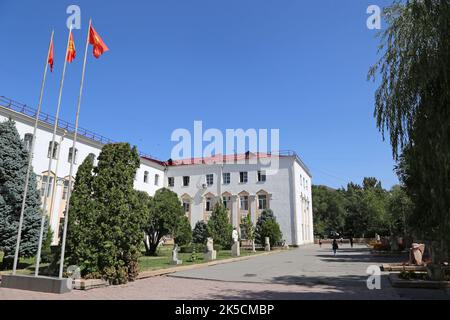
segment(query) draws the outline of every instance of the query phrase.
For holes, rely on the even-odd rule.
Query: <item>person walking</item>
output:
[[[319,245],[321,249],[322,247],[322,241],[323,240],[319,239]]]
[[[336,239],[334,239],[332,244],[332,248],[333,250],[334,256],[336,256],[338,248],[339,248],[338,243]]]
[[[350,240],[350,243],[352,249],[353,247],[353,239],[351,236],[349,240]]]

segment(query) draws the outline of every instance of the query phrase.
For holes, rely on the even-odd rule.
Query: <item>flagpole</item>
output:
[[[71,31],[72,31],[72,24],[69,29],[68,41],[67,42],[66,53],[64,57],[64,62],[62,76],[60,84],[60,87],[56,112],[52,139],[49,157],[49,161],[48,170],[46,175],[47,179],[44,190],[44,198],[43,209],[40,228],[40,232],[38,246],[38,250],[36,258],[35,277],[39,276],[39,269],[41,257],[42,244],[47,206],[47,197],[48,191],[50,184],[50,174],[52,166],[53,156],[55,145],[56,134],[58,126],[59,116],[65,75],[67,63],[67,58],[69,47]],[[57,179],[57,177],[54,178]]]
[[[48,68],[48,64],[51,48],[53,42],[54,34],[54,29],[51,34],[51,37],[48,50],[44,72],[42,80],[40,93],[38,105],[35,120],[33,135],[32,139],[29,153],[28,158],[28,164],[26,176],[21,209],[19,221],[18,232],[15,253],[14,259],[13,270],[12,274],[15,275],[16,273],[19,257],[20,246],[24,214],[29,184],[29,179],[31,174],[32,162],[34,153],[37,130],[42,103],[43,95],[46,79]]]
[[[76,115],[75,128],[72,150],[73,150],[73,153],[70,165],[69,180],[68,193],[67,197],[65,214],[64,219],[64,225],[62,243],[61,252],[61,256],[59,274],[59,278],[62,279],[63,277],[64,260],[65,256],[65,250],[67,234],[68,221],[69,217],[70,202],[72,191],[72,184],[75,155],[78,131],[79,117],[82,95],[84,82],[87,57],[89,43],[89,39],[90,31],[92,23],[92,19],[90,19],[89,24],[84,55],[84,59],[83,64],[81,80],[80,85],[80,89],[78,98]]]

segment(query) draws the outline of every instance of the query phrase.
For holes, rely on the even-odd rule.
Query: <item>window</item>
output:
[[[267,209],[267,195],[259,195],[258,198],[258,208],[259,210],[263,210]]]
[[[266,172],[264,171],[258,171],[258,182],[265,182],[266,180]]]
[[[190,182],[190,177],[188,176],[184,176],[183,179],[183,186],[185,187],[189,186]]]
[[[213,199],[211,197],[207,197],[206,199],[205,206],[205,210],[209,212],[213,210]]]
[[[241,196],[240,199],[240,210],[247,211],[248,211],[249,200],[248,196]]]
[[[231,210],[231,197],[229,196],[224,196],[222,200],[223,200],[223,204],[225,208],[229,210],[230,208]]]
[[[48,150],[48,155],[49,159],[51,156],[53,159],[57,159],[58,149],[59,146],[57,142],[54,142],[54,146],[52,149],[52,143],[50,140]]]
[[[190,201],[186,199],[183,200],[183,205],[184,211],[186,214],[190,213]]]
[[[26,150],[29,152],[31,152],[32,145],[33,141],[33,134],[25,134],[24,141]]]
[[[214,184],[214,175],[212,174],[207,174],[206,177],[206,182],[208,186],[210,186]]]
[[[148,183],[149,172],[147,171],[145,171],[144,174],[144,183]]]
[[[230,178],[230,173],[223,173],[223,184],[226,185],[230,184],[231,176]]]
[[[69,187],[69,180],[65,180],[64,183],[64,185],[62,197],[63,200],[67,200],[68,193]]]
[[[159,175],[157,174],[155,174],[155,186],[158,186],[159,184]]]
[[[72,161],[73,153],[73,149],[72,146],[69,150],[68,161],[70,164]],[[76,164],[77,163],[77,159],[78,151],[79,150],[75,149],[74,164]]]
[[[240,183],[247,183],[248,181],[248,172],[240,172]]]
[[[54,178],[50,176],[44,175],[42,178],[41,188],[41,192],[40,193],[41,197],[44,197],[45,191],[47,185],[47,181],[49,181],[49,183],[47,189],[47,193],[46,197],[48,198],[51,197],[53,185],[53,182]],[[50,178],[49,180],[47,179]]]
[[[174,178],[175,177],[168,177],[168,186],[170,187],[174,187],[174,181],[175,183]]]

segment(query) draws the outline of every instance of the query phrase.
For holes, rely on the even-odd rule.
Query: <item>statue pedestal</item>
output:
[[[270,239],[271,238],[267,237],[265,239],[265,251],[271,251],[270,243]]]
[[[239,257],[240,255],[240,245],[238,241],[234,242],[234,243],[232,247],[232,256],[235,257]]]
[[[172,260],[171,263],[171,265],[181,265],[182,264],[182,260]]]
[[[211,261],[216,260],[217,256],[217,251],[215,250],[211,250],[213,251],[209,251],[204,254],[204,260],[209,261]]]

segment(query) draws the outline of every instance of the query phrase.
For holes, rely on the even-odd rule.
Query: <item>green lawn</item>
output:
[[[139,260],[140,271],[149,271],[169,268],[174,266],[170,264],[172,253],[172,246],[165,246],[159,248],[158,252],[158,256],[152,257],[142,256]],[[192,253],[179,253],[177,258],[183,261],[183,266],[189,265],[207,263],[203,258],[203,253],[197,253],[197,259],[195,262],[189,261],[191,257]],[[228,259],[232,258],[231,254],[231,250],[222,250],[217,252],[217,260],[221,260]],[[244,256],[256,255],[261,252],[252,253],[250,250],[241,250],[241,257]]]
[[[19,274],[26,274],[26,275],[30,274],[34,274],[35,270],[35,259],[34,257],[32,258],[21,258],[18,265],[17,272]],[[42,272],[47,268],[49,264],[47,264],[41,263],[40,268],[41,272]],[[7,274],[11,273],[12,270],[0,270],[0,274]],[[3,252],[0,251],[0,263],[3,259]]]
[[[169,245],[158,248],[158,255],[154,257],[142,256],[139,260],[139,271],[150,271],[169,268],[174,266],[170,264],[173,246]],[[35,258],[29,258],[27,259],[21,259],[17,271],[18,274],[34,274],[35,268]],[[188,265],[200,264],[208,262],[203,259],[203,253],[197,253],[197,261],[190,261],[192,254],[190,253],[179,253],[178,258],[183,261],[183,266]],[[222,250],[217,252],[217,260],[232,259],[231,250]],[[241,257],[244,256],[256,255],[262,252],[260,250],[254,253],[249,250],[245,250],[241,249]],[[44,274],[49,264],[41,263],[40,269],[41,269],[40,274]],[[9,274],[12,270],[6,270],[4,271],[0,271],[0,274]],[[0,262],[3,258],[3,252],[0,252]]]

